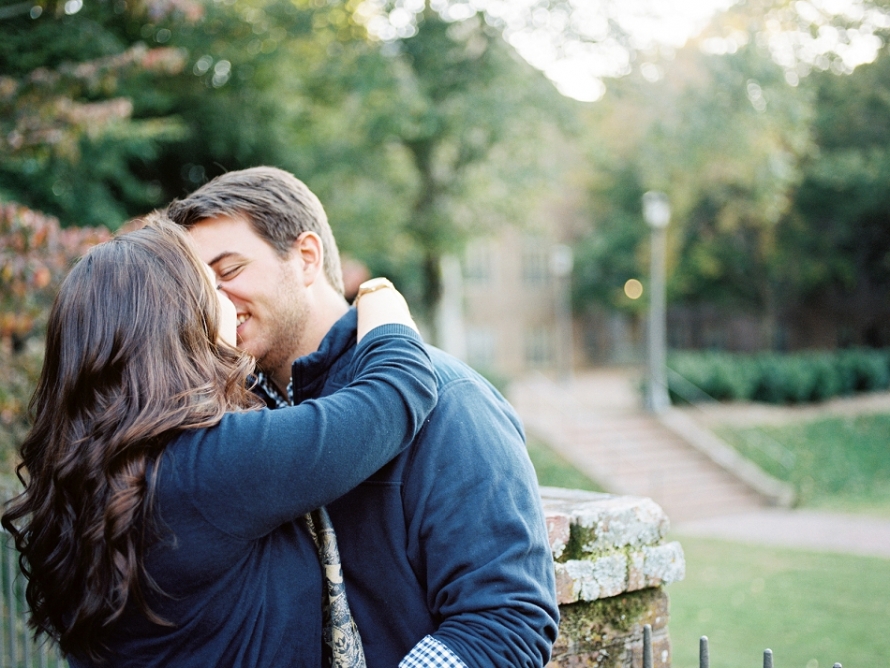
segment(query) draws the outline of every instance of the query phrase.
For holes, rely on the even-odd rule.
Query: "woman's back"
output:
[[[232,441],[222,441],[218,427],[183,434],[168,446],[160,462],[155,501],[160,539],[145,555],[146,572],[166,595],[151,595],[149,607],[173,625],[164,627],[151,622],[131,604],[109,638],[112,666],[128,667],[215,666],[249,667],[304,666],[316,668],[321,665],[321,573],[316,550],[303,520],[293,520],[260,537],[245,535],[236,517],[226,517],[230,499],[249,493],[251,473],[246,467],[230,488],[200,483],[216,460],[232,459],[243,446],[244,429],[224,429]],[[72,667],[99,665],[70,659]],[[245,415],[222,421],[237,424]],[[205,452],[203,457],[193,457],[197,448]]]

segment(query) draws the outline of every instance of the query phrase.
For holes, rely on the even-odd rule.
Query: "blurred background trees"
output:
[[[685,42],[657,36],[675,8],[561,1],[348,0],[9,0],[0,9],[0,200],[56,217],[62,226],[116,227],[189,191],[225,170],[273,163],[303,178],[325,203],[343,252],[399,280],[428,321],[441,295],[440,260],[461,252],[468,240],[506,225],[527,226],[530,211],[566,189],[581,190],[566,240],[575,247],[574,294],[576,310],[594,307],[634,314],[646,306],[624,294],[626,280],[646,276],[648,235],[640,215],[640,194],[660,188],[672,197],[669,300],[674,308],[756,314],[763,348],[794,346],[781,323],[808,309],[823,309],[846,324],[836,345],[890,345],[886,304],[890,283],[890,131],[886,1],[854,2],[835,12],[820,1],[747,0],[715,14],[703,31]]]
[[[699,322],[694,313],[708,310],[714,319],[751,315],[761,329],[754,345],[763,349],[785,349],[803,346],[890,346],[887,274],[890,226],[886,157],[890,54],[885,43],[889,22],[880,4],[862,4],[855,16],[832,16],[818,10],[820,3],[746,2],[716,17],[701,34],[665,59],[641,54],[636,71],[607,85],[608,93],[589,109],[587,144],[592,147],[589,194],[592,225],[579,243],[580,263],[576,276],[576,305],[600,304],[612,309],[640,310],[620,289],[628,278],[646,277],[648,231],[639,219],[639,197],[645,189],[668,191],[674,211],[671,233],[669,299],[675,314],[682,311],[687,322]],[[674,327],[673,347],[722,347],[728,344]],[[807,327],[817,320],[809,339],[788,330],[789,321]],[[871,49],[872,62],[849,64]]]

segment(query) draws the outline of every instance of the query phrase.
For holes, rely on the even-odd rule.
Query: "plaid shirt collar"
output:
[[[282,395],[278,388],[268,375],[262,372],[258,371],[254,374],[255,381],[254,390],[259,389],[273,403],[276,408],[280,408],[293,405],[293,379],[289,381],[286,391],[286,395]]]

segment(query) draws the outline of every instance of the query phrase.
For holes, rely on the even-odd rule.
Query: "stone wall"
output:
[[[680,543],[663,541],[670,524],[663,510],[650,499],[542,487],[541,492],[553,555],[556,562],[556,584],[561,616],[560,635],[547,668],[637,668],[642,666],[642,646],[643,626],[648,623],[652,628],[653,667],[668,668],[671,662],[670,643],[668,631],[669,607],[664,585],[684,579],[685,570],[684,557]]]

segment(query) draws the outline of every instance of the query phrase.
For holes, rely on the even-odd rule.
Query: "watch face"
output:
[[[378,290],[382,288],[390,288],[395,289],[392,283],[387,278],[381,277],[377,277],[364,282],[360,285],[353,304],[357,304],[358,300],[364,295]]]
[[[360,295],[375,291],[382,288],[392,288],[393,286],[391,282],[387,279],[382,277],[378,277],[364,282],[360,285],[358,294]]]
[[[381,277],[377,277],[364,282],[359,286],[359,290],[365,292],[373,291],[382,287],[388,287],[392,285],[389,280]]]

